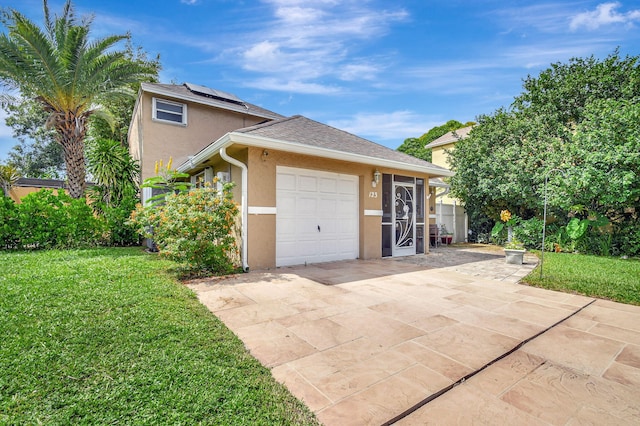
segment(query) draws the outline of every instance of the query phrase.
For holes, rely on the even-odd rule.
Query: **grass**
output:
[[[19,253],[0,253],[0,420],[0,424],[252,424],[317,424],[312,413],[271,376],[270,372],[249,354],[238,339],[196,299],[195,295],[165,272],[174,265],[146,254],[137,248]]]
[[[528,284],[549,289],[582,294],[588,296],[602,298],[629,304],[640,305],[640,259],[625,259],[587,255],[548,252],[544,254],[543,277],[541,281],[539,265],[526,277],[522,281]]]

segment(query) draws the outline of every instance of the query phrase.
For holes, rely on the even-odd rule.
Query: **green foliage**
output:
[[[18,170],[12,165],[4,165],[0,164],[0,189],[2,189],[2,195],[9,196],[10,191],[17,182],[20,177]]]
[[[634,221],[624,221],[612,224],[614,231],[612,234],[612,254],[617,255],[623,255],[636,257],[640,257],[640,221],[636,220]]]
[[[455,120],[451,120],[442,125],[434,127],[420,137],[418,138],[408,138],[396,149],[399,151],[430,162],[432,158],[432,154],[430,149],[425,149],[425,146],[431,142],[449,132],[475,124],[474,122],[468,122],[463,124]]]
[[[16,248],[19,242],[17,233],[19,225],[19,223],[16,205],[12,199],[4,195],[0,194],[0,249],[7,248]]]
[[[8,162],[16,167],[22,176],[32,178],[40,178],[61,179],[65,174],[65,167],[62,146],[55,141],[55,131],[46,127],[47,115],[40,103],[30,98],[21,98],[5,103],[3,107],[7,114],[6,125],[12,129],[13,137],[19,141],[8,153]]]
[[[404,140],[404,141],[396,150],[420,159],[431,162],[432,157],[431,150],[424,148],[427,143],[426,143],[420,138],[411,137]]]
[[[135,208],[138,191],[137,185],[139,173],[139,164],[129,156],[128,150],[117,141],[109,139],[96,139],[90,141],[87,153],[88,169],[96,185],[89,188],[88,194],[91,199],[94,210],[103,220],[107,228],[108,245],[133,245],[139,242],[138,234],[134,227],[127,223],[131,213]]]
[[[568,237],[574,240],[577,240],[583,237],[587,230],[590,222],[586,219],[581,220],[574,217],[569,222],[566,226],[566,230]]]
[[[10,205],[11,201],[5,198],[0,211],[3,227],[2,248],[9,249],[28,249],[61,248],[95,246],[101,243],[103,239],[103,227],[101,221],[94,216],[92,208],[87,204],[85,199],[74,199],[62,192],[56,194],[50,190],[41,190],[29,194],[22,199],[20,204]]]
[[[450,157],[455,176],[450,180],[453,195],[465,201],[466,210],[478,210],[497,221],[500,210],[509,209],[524,220],[542,216],[546,178],[549,218],[559,221],[560,226],[566,225],[575,206],[605,217],[613,224],[639,220],[636,213],[640,210],[640,130],[637,124],[640,119],[640,74],[639,57],[621,58],[617,51],[604,60],[574,58],[566,64],[556,63],[536,77],[528,77],[524,84],[525,91],[514,100],[511,110],[500,109],[491,115],[479,116],[479,123],[469,137],[457,143]],[[614,226],[610,249],[606,248],[608,237],[583,234],[596,242],[586,245],[589,250],[616,252],[622,250],[615,233],[618,228]],[[573,245],[579,241],[567,235],[558,235],[558,240],[568,239]]]
[[[240,340],[199,302],[191,290],[171,278],[167,271],[173,264],[148,255],[138,248],[99,249],[0,253],[0,425],[68,424],[89,425],[239,425],[317,425],[312,413],[272,377],[271,372],[249,354]]]
[[[131,214],[135,209],[139,201],[137,193],[133,192],[124,195],[122,199],[116,204],[94,203],[92,206],[105,226],[105,244],[111,246],[125,246],[138,245],[140,242],[140,236],[136,227],[130,221]]]
[[[187,191],[191,186],[190,182],[184,180],[189,178],[189,174],[179,172],[175,169],[172,169],[172,158],[170,158],[166,166],[162,160],[155,162],[155,170],[156,176],[145,179],[141,188],[149,188],[157,190],[158,194],[151,197],[146,200],[146,204],[156,205],[163,204],[167,196],[172,193]]]
[[[86,183],[85,174],[84,142],[90,117],[102,114],[106,116],[106,111],[97,106],[135,95],[130,91],[130,85],[145,79],[156,70],[128,59],[124,52],[116,49],[119,42],[129,39],[129,35],[115,35],[99,38],[90,36],[92,17],[77,19],[72,2],[68,0],[64,3],[61,14],[55,16],[50,13],[47,0],[43,0],[44,23],[42,28],[15,9],[4,9],[1,22],[6,29],[0,36],[0,81],[19,90],[22,96],[38,100],[47,115],[47,122],[55,131],[55,139],[62,146],[65,158],[69,194],[74,198],[83,198]]]
[[[90,124],[89,134],[92,139],[109,139],[114,140],[124,147],[127,147],[127,137],[130,123],[135,103],[135,97],[130,97],[114,101],[106,100],[102,105],[111,113],[112,119],[110,122],[101,117],[94,117]],[[124,50],[125,58],[149,70],[149,75],[136,82],[129,85],[129,89],[136,94],[139,90],[142,82],[148,82],[155,83],[159,81],[159,73],[162,68],[159,54],[154,58],[150,58],[148,54],[139,46],[134,46],[130,40],[127,39]]]
[[[162,203],[138,207],[132,216],[132,221],[147,238],[152,238],[158,248],[160,254],[183,265],[189,273],[211,272],[217,274],[226,274],[236,269],[238,262],[237,226],[236,221],[239,210],[231,191],[233,184],[225,184],[221,193],[210,187],[193,189],[188,192],[172,192],[165,196]]]
[[[524,244],[524,246],[530,249],[540,249],[541,247],[542,224],[543,224],[542,220],[534,217],[527,220],[520,220],[517,227],[514,230],[514,236]]]

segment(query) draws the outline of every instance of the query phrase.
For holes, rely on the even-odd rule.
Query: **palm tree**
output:
[[[10,192],[13,187],[17,182],[20,176],[16,168],[11,165],[0,165],[0,187],[4,196],[10,196]]]
[[[108,119],[109,113],[101,107],[99,103],[133,95],[128,85],[149,77],[154,71],[139,63],[127,59],[123,51],[114,50],[114,46],[120,41],[129,39],[129,35],[114,35],[99,39],[89,39],[92,17],[83,17],[80,21],[76,18],[71,0],[66,1],[60,16],[50,16],[47,0],[43,0],[44,16],[44,30],[39,27],[16,10],[10,9],[3,12],[1,20],[9,32],[0,35],[0,81],[9,87],[19,89],[22,95],[34,98],[41,103],[48,116],[47,124],[55,130],[56,140],[63,148],[70,196],[80,198],[85,192],[85,171],[84,143],[89,118],[94,114]]]

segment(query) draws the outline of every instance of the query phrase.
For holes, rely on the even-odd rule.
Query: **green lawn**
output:
[[[43,251],[31,253],[0,253],[0,424],[214,424],[219,425],[248,424],[317,424],[312,413],[271,377],[269,371],[248,354],[239,340],[184,287],[165,272],[172,265],[136,248],[63,251]]]
[[[640,261],[636,259],[625,259],[565,253],[544,252],[543,278],[541,281],[539,266],[523,279],[523,282],[540,287],[608,299],[624,303],[640,305]]]

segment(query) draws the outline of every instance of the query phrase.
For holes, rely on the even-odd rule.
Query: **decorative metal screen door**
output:
[[[395,230],[395,237],[393,249],[393,256],[415,255],[416,251],[415,240],[416,242],[415,227],[415,206],[414,201],[415,189],[415,185],[407,184],[394,183],[394,198],[393,219]]]

